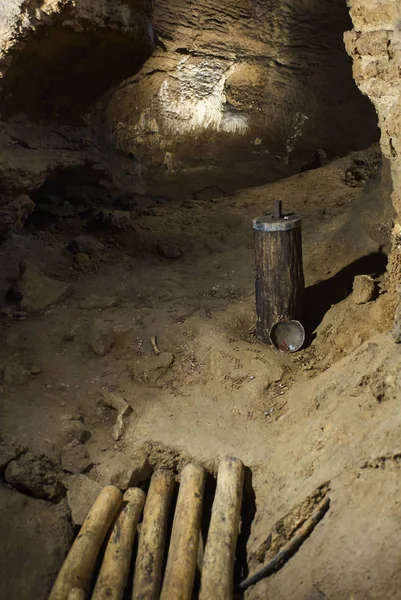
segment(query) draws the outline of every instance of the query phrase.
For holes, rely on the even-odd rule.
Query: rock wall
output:
[[[188,167],[219,166],[226,169],[244,162],[262,171],[275,161],[282,165],[296,158],[301,161],[320,147],[331,157],[370,145],[378,137],[377,118],[372,103],[359,92],[352,77],[351,62],[344,49],[342,34],[351,24],[345,0],[207,0],[200,4],[192,0],[3,0],[0,10],[0,208],[41,185],[49,177],[65,169],[89,168],[116,173],[130,182],[143,167],[166,167],[169,171]],[[17,224],[28,207],[25,197],[20,207]],[[7,211],[7,228],[12,219]]]
[[[111,87],[137,72],[153,51],[154,37],[151,16],[151,0],[1,0],[0,7],[0,235],[10,229],[20,226],[34,206],[23,194],[30,193],[49,178],[57,177],[64,172],[71,175],[66,179],[76,180],[79,173],[81,183],[86,184],[101,177],[119,167],[115,158],[91,136],[85,115],[91,105]]]
[[[346,49],[353,59],[353,71],[354,77],[361,91],[371,99],[377,111],[381,133],[381,145],[383,154],[390,160],[393,184],[393,202],[397,215],[393,233],[393,249],[389,264],[389,273],[395,286],[401,282],[401,3],[397,0],[349,0],[350,12],[354,29],[345,34]]]
[[[0,113],[3,119],[22,113],[31,119],[62,123],[75,123],[98,97],[111,87],[135,73],[150,55],[153,49],[153,30],[151,20],[151,0],[119,0],[115,2],[107,0],[4,0],[0,13],[0,82],[1,86]]]
[[[362,97],[352,78],[351,62],[344,51],[343,33],[351,24],[345,0],[237,0],[206,0],[202,2],[175,0],[155,0],[153,21],[158,40],[155,52],[136,76],[120,86],[112,98],[108,110],[109,127],[117,150],[136,155],[146,164],[164,164],[169,170],[186,166],[210,165],[278,156],[287,161],[295,155],[304,156],[322,147],[333,156],[365,147],[378,138],[377,121],[372,104]]]

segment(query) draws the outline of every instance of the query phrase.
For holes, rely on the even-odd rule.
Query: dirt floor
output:
[[[330,510],[295,556],[277,574],[250,588],[245,597],[285,599],[400,598],[400,450],[401,414],[398,410],[401,350],[389,335],[393,315],[387,293],[386,254],[389,249],[392,214],[384,167],[380,168],[377,147],[280,181],[226,196],[216,189],[184,197],[180,190],[168,201],[155,195],[133,200],[130,211],[104,215],[102,225],[95,219],[61,219],[52,227],[27,229],[9,236],[0,248],[2,304],[1,386],[0,525],[8,550],[0,559],[0,596],[9,598],[45,598],[71,538],[70,508],[75,525],[73,493],[82,485],[92,492],[145,453],[153,467],[164,464],[177,471],[193,457],[214,473],[219,458],[232,453],[249,467],[237,579],[255,571],[284,545],[317,504],[323,484],[331,499]],[[286,209],[302,214],[304,266],[307,287],[305,320],[308,336],[304,349],[294,354],[281,353],[258,342],[253,331],[255,319],[252,219],[272,207],[278,197]],[[352,289],[355,275],[373,275],[377,294],[371,302],[356,304]],[[31,544],[40,539],[40,558]],[[92,238],[72,243],[75,237],[85,235]],[[23,560],[24,579],[18,574]],[[25,260],[22,276],[18,265]]]

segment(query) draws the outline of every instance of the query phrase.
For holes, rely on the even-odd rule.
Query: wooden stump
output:
[[[200,526],[202,511],[203,496],[206,474],[204,467],[189,463],[182,471],[179,491],[175,513],[165,574],[160,599],[165,600],[191,600],[196,568]]]
[[[202,572],[201,585],[199,600],[232,600],[233,596],[234,574],[234,565],[241,510],[244,476],[244,467],[241,461],[232,457],[226,457],[221,461],[218,472],[217,485],[205,550]]]
[[[270,333],[272,326],[279,322],[302,319],[303,309],[304,281],[302,255],[301,219],[299,215],[292,214],[282,215],[280,203],[274,213],[267,213],[253,220],[255,249],[256,277],[255,283],[257,320],[256,331],[258,338],[267,344],[271,344]]]

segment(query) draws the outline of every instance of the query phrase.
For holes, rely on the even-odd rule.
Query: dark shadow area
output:
[[[201,578],[201,571],[203,559],[211,517],[213,503],[215,495],[217,482],[215,478],[209,473],[207,473],[203,500],[202,513],[200,532],[200,546],[198,550],[198,558],[193,591],[193,599],[198,598],[200,590]]]
[[[112,205],[112,195],[110,189],[104,185],[111,183],[111,174],[97,167],[94,163],[89,161],[81,166],[55,170],[45,181],[42,185],[31,192],[30,197],[35,204],[35,209],[28,217],[25,223],[25,227],[34,226],[38,228],[45,228],[61,219],[80,217],[84,219],[95,209]]]
[[[292,111],[307,117],[301,129],[301,134],[295,145],[295,153],[308,145],[311,139],[315,144],[313,151],[322,148],[327,151],[330,160],[338,155],[343,156],[354,150],[366,148],[380,138],[377,115],[372,102],[359,90],[353,77],[351,57],[347,54],[344,44],[344,32],[352,30],[353,26],[346,0],[311,0],[305,3],[294,3],[288,11],[282,27],[276,32],[272,24],[273,35],[287,41],[280,46],[281,53],[280,58],[285,58],[292,67],[287,74],[290,85],[298,90]],[[295,131],[294,122],[282,118],[284,139],[289,139],[291,129]],[[283,10],[282,3],[275,0],[269,13],[276,12],[278,17]],[[270,20],[274,23],[275,17],[269,14]]]
[[[164,555],[162,565],[162,573],[161,586],[162,584],[167,562],[168,552],[170,543],[173,524],[179,490],[179,485],[175,484],[174,486],[168,517],[166,532],[166,538],[164,550]],[[131,600],[132,596],[136,561],[138,553],[139,537],[137,533],[134,540],[134,544],[128,580],[124,595],[124,600]],[[150,486],[150,478],[138,486],[147,494]],[[139,522],[139,536],[140,534],[140,529],[143,518],[143,512]]]
[[[247,545],[251,531],[251,527],[256,513],[256,497],[252,482],[252,472],[249,467],[245,467],[244,474],[244,484],[242,505],[241,514],[241,529],[238,538],[237,543],[236,560],[234,566],[234,587],[236,588],[241,581],[249,575]],[[235,598],[243,598],[242,593],[239,596],[235,595]]]
[[[379,276],[385,272],[388,260],[387,255],[381,252],[372,253],[357,260],[342,269],[332,277],[308,287],[305,291],[304,314],[304,319],[303,323],[307,334],[306,348],[314,338],[313,334],[316,329],[323,319],[328,310],[334,305],[345,299],[352,291],[355,276],[365,274],[370,275],[375,278]]]
[[[73,24],[76,16],[70,7],[66,7],[54,20],[51,24],[40,26],[26,37],[20,51],[14,56],[2,82],[3,93],[0,102],[0,111],[2,119],[7,119],[17,114],[24,113],[30,120],[62,123],[71,125],[79,123],[82,116],[97,99],[113,86],[136,74],[153,51],[153,41],[149,35],[148,26],[148,16],[139,9],[137,18],[142,25],[136,26],[135,32],[111,22],[110,27],[96,27],[95,23],[90,23],[79,31],[68,24]]]
[[[129,575],[126,587],[124,593],[124,600],[132,600],[133,584],[133,575],[137,558],[138,552],[138,548],[139,540],[138,535],[135,535],[132,553],[130,565]]]

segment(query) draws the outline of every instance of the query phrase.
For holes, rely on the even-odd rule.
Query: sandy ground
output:
[[[388,334],[392,316],[386,293],[385,254],[388,248],[392,214],[376,163],[375,148],[275,183],[245,190],[214,200],[175,199],[169,203],[157,202],[141,214],[130,214],[135,225],[125,230],[91,227],[91,233],[105,246],[79,266],[66,245],[73,236],[84,233],[81,222],[64,222],[50,230],[12,235],[1,248],[1,286],[5,293],[9,279],[18,277],[18,261],[29,259],[48,276],[72,284],[72,294],[39,314],[19,314],[3,300],[2,336],[1,435],[4,445],[15,443],[59,465],[66,420],[80,420],[91,437],[84,443],[93,464],[87,475],[103,484],[104,464],[118,463],[144,444],[161,444],[173,467],[176,455],[192,456],[213,470],[219,458],[230,453],[240,458],[252,470],[252,485],[247,488],[249,532],[242,532],[248,560],[241,573],[254,570],[284,543],[292,527],[278,527],[284,517],[296,522],[300,504],[328,481],[332,503],[328,514],[299,552],[278,574],[247,591],[248,598],[400,598],[398,577],[400,520],[398,468],[399,430],[397,383],[400,353]],[[305,323],[309,334],[305,349],[295,354],[283,354],[258,342],[252,331],[255,319],[252,218],[272,207],[277,197],[283,200],[285,209],[301,213],[303,220],[304,264],[307,289]],[[350,293],[357,273],[375,276],[379,292],[376,301],[357,306]],[[120,440],[112,439],[117,412],[105,407],[111,394],[123,398],[132,408]],[[355,160],[366,160],[372,173],[365,187],[346,185],[343,175]],[[93,351],[93,338],[107,345],[103,357]],[[260,547],[272,530],[274,542],[261,554]],[[44,598],[55,567],[49,567],[42,594]],[[10,577],[2,585],[9,598],[14,584]],[[35,570],[35,558],[29,557],[26,577]],[[156,355],[150,339],[155,335],[161,355]],[[26,598],[29,585],[18,596]],[[10,568],[5,558],[2,569]]]

